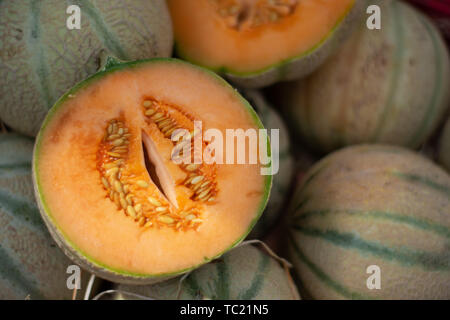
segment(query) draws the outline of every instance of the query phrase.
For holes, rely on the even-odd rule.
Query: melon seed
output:
[[[147,198],[150,203],[155,206],[159,206],[157,207],[161,206],[161,202],[157,200],[158,199],[151,197],[149,197]]]
[[[145,188],[149,187],[149,185],[146,181],[142,180],[138,180],[136,183],[137,185],[143,188]]]
[[[127,211],[131,217],[135,218],[136,217],[136,213],[133,207],[129,205],[128,207],[127,205]]]
[[[201,166],[198,164],[190,164],[185,167],[186,170],[191,172],[196,170]]]
[[[144,228],[146,228],[152,226],[153,223],[150,221],[149,221],[144,224]]]
[[[134,210],[137,212],[140,212],[142,209],[142,204],[137,204],[134,206]]]
[[[103,184],[107,190],[108,188],[109,190],[109,184],[106,178],[102,177],[101,179]]]
[[[114,183],[114,187],[116,191],[120,193],[121,192],[123,192],[122,185],[120,182],[121,181],[115,180]]]
[[[111,156],[116,158],[120,158],[122,156],[120,154],[113,152],[108,152],[110,151],[106,152],[107,154]]]
[[[108,177],[116,174],[119,170],[119,168],[118,167],[115,167],[111,168],[107,170],[106,169],[105,175]]]
[[[165,216],[159,216],[158,219],[159,221],[164,223],[169,224],[173,223],[174,221],[171,217]]]
[[[195,185],[196,184],[200,182],[204,179],[204,176],[200,176],[202,175],[198,176],[197,176],[192,179],[191,184]]]
[[[121,138],[115,140],[111,143],[115,146],[119,146],[123,144],[124,142],[125,141]]]

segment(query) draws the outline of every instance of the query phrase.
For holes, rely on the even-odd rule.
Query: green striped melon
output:
[[[444,127],[440,140],[439,145],[438,158],[440,163],[450,172],[450,116]]]
[[[261,250],[251,245],[244,245],[232,250],[220,258],[192,272],[180,283],[180,277],[165,282],[149,286],[141,286],[119,285],[115,287],[120,292],[114,298],[119,299],[135,299],[141,297],[159,300],[172,300],[176,299],[187,300],[267,300],[294,300],[299,299],[299,295],[288,271],[281,266],[279,262]]]
[[[401,147],[384,145],[359,145],[345,148],[330,155],[320,161],[310,170],[297,191],[292,204],[289,219],[289,252],[296,273],[307,296],[318,299],[450,299],[450,177],[445,171],[423,156]],[[367,268],[373,265],[380,267],[381,289],[369,289],[367,282],[372,274],[367,273]]]
[[[93,0],[62,1],[58,0],[31,0],[29,1],[0,1],[0,116],[7,125],[19,132],[32,136],[36,135],[48,110],[62,94],[78,82],[97,71],[102,63],[102,58],[108,54],[124,60],[132,60],[156,57],[167,57],[171,54],[173,39],[171,20],[165,0],[111,0],[107,1]],[[81,10],[81,29],[69,30],[66,26],[66,20],[71,16],[65,12],[70,4],[78,5]]]
[[[66,287],[67,278],[71,275],[66,273],[66,268],[73,263],[60,250],[52,239],[40,217],[39,211],[35,203],[33,187],[31,179],[31,163],[33,144],[31,139],[15,134],[0,134],[0,299],[26,299],[70,299],[73,292]],[[87,274],[82,273],[82,290],[85,289]]]
[[[270,137],[270,130],[275,129],[279,130],[279,172],[273,176],[273,182],[269,200],[265,210],[252,231],[248,237],[251,238],[260,238],[266,234],[274,225],[277,221],[286,200],[294,173],[294,167],[293,156],[291,152],[290,145],[289,134],[285,123],[275,110],[267,103],[262,94],[255,90],[247,90],[243,92],[245,97],[250,103],[258,114],[264,126],[268,131],[269,139]]]
[[[369,30],[364,23],[360,28],[342,47],[339,52],[325,63],[319,70],[303,81],[295,82],[280,87],[280,99],[284,104],[285,110],[301,138],[317,149],[326,152],[348,145],[362,143],[377,143],[392,144],[416,148],[426,140],[439,124],[450,101],[450,71],[449,54],[441,35],[438,30],[427,17],[406,3],[399,1],[371,1],[381,7],[382,23],[381,30]]]

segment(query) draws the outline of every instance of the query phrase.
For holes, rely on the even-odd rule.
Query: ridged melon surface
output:
[[[400,145],[415,148],[421,145],[432,133],[441,121],[450,100],[450,71],[449,54],[441,35],[438,30],[427,17],[409,5],[401,1],[371,1],[380,6],[382,14],[382,30],[369,30],[364,22],[359,29],[339,51],[316,72],[304,81],[294,82],[281,89],[280,101],[284,101],[288,116],[302,138],[317,149],[326,152],[348,145],[360,143],[383,143]]]
[[[259,238],[263,236],[273,227],[277,220],[286,201],[294,174],[294,160],[292,154],[288,130],[283,120],[275,110],[267,102],[262,94],[255,90],[247,90],[243,92],[245,97],[255,109],[259,116],[270,137],[272,129],[279,129],[278,149],[279,165],[279,171],[273,177],[273,183],[269,200],[265,210],[250,234],[248,238]],[[274,141],[271,142],[273,147]]]
[[[441,136],[439,144],[438,158],[441,165],[442,164],[450,173],[450,118],[449,118],[446,123]]]
[[[222,257],[190,273],[182,282],[180,287],[180,278],[173,279],[163,283],[150,286],[136,286],[120,285],[115,288],[121,292],[116,295],[114,299],[136,299],[140,296],[158,300],[171,300],[175,299],[188,300],[286,300],[299,300],[299,295],[296,288],[289,275],[288,271],[283,268],[278,261],[271,257],[265,252],[250,245],[244,245],[230,251]]]
[[[442,169],[421,155],[400,147],[377,145],[363,145],[345,148],[326,157],[312,168],[300,186],[292,203],[290,219],[290,254],[296,273],[308,295],[317,299],[450,299],[450,176]],[[380,270],[381,288],[369,290],[366,282],[371,274],[365,270],[372,265],[378,266]]]
[[[66,280],[71,275],[66,273],[66,268],[73,263],[60,251],[48,232],[40,216],[39,211],[35,203],[33,187],[31,179],[31,161],[33,146],[33,141],[28,138],[14,134],[0,134],[0,299],[33,299],[71,299],[73,292],[66,287]],[[81,290],[85,289],[87,276],[84,272]]]
[[[56,0],[0,1],[0,83],[0,116],[7,125],[20,132],[32,136],[36,135],[48,110],[62,94],[75,84],[98,70],[103,56],[109,54],[124,60],[132,60],[156,57],[167,57],[171,54],[173,39],[171,20],[164,0],[113,0],[109,1],[93,0],[64,1]],[[66,20],[70,17],[65,11],[70,4],[78,5],[81,9],[81,30],[70,30],[66,28]]]

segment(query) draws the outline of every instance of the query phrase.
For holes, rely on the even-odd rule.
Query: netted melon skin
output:
[[[32,1],[1,1],[0,6],[0,90],[0,118],[13,129],[28,136],[35,136],[48,110],[62,94],[75,84],[98,70],[102,64],[102,58],[108,54],[124,60],[134,60],[155,57],[169,57],[172,51],[173,39],[172,24],[165,0],[125,0],[102,1],[96,0],[85,0],[76,2],[81,10],[81,29],[69,30],[66,26],[66,21],[70,15],[65,13],[69,4],[63,1],[53,0],[44,1],[34,0]]]
[[[67,287],[67,278],[71,275],[66,272],[67,267],[73,264],[59,249],[46,229],[41,219],[34,197],[31,176],[31,162],[33,143],[32,139],[16,134],[11,133],[7,134],[0,134],[0,271],[0,299],[32,299],[71,299],[74,292]],[[88,273],[82,272],[81,291],[85,290],[88,278]]]
[[[327,156],[310,169],[292,201],[289,219],[289,255],[306,296],[317,299],[448,299],[450,295],[450,252],[448,246],[448,239],[450,223],[450,176],[441,168],[425,157],[404,148],[384,145],[359,145],[342,149]],[[379,267],[381,283],[380,289],[370,288],[368,284],[373,271],[366,271],[369,266]]]
[[[325,153],[353,144],[370,143],[394,144],[415,149],[421,146],[433,133],[442,120],[450,101],[450,60],[448,50],[439,31],[428,17],[402,1],[373,1],[382,8],[383,18],[381,30],[369,30],[364,22],[359,29],[324,65],[306,79],[279,86],[279,93],[285,112],[298,136],[316,150]]]
[[[243,245],[230,251],[220,258],[192,272],[184,279],[176,278],[163,283],[150,286],[136,286],[118,285],[114,288],[118,291],[114,298],[127,300],[131,299],[182,300],[281,300],[296,300],[300,298],[297,290],[288,272],[278,262],[263,251],[251,245]]]

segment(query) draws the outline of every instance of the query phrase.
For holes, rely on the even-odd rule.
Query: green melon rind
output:
[[[266,206],[268,201],[272,184],[272,176],[267,175],[264,184],[264,193],[260,204],[255,216],[246,232],[226,249],[222,252],[213,257],[208,257],[201,263],[195,266],[169,273],[151,274],[135,273],[120,269],[112,268],[96,260],[81,250],[72,242],[68,238],[63,231],[59,229],[54,220],[46,202],[43,192],[38,171],[39,159],[43,134],[47,126],[51,121],[53,117],[59,110],[63,106],[65,101],[90,84],[99,79],[113,72],[125,69],[138,67],[145,64],[158,63],[174,63],[186,65],[201,71],[208,75],[212,80],[216,81],[228,90],[233,92],[238,97],[258,128],[264,129],[259,117],[249,103],[223,79],[213,72],[201,67],[173,58],[157,58],[121,63],[109,57],[103,70],[80,82],[62,96],[49,111],[37,136],[33,154],[32,171],[35,194],[40,212],[52,236],[68,257],[79,265],[102,278],[115,282],[129,284],[151,284],[163,281],[197,268],[206,263],[219,257],[232,248],[235,247],[244,240],[253,228],[260,217]],[[270,155],[270,144],[268,141],[268,155]]]
[[[449,117],[445,125],[439,142],[438,159],[439,163],[450,172],[450,117]]]
[[[183,51],[183,49],[175,39],[175,50],[180,57],[198,65],[202,66],[223,75],[233,83],[244,88],[262,88],[281,81],[288,81],[301,78],[311,73],[319,67],[336,49],[345,39],[359,22],[361,18],[365,0],[356,0],[345,12],[343,16],[339,18],[335,25],[326,36],[319,41],[315,46],[297,56],[289,58],[277,63],[252,72],[240,72],[224,66],[216,67],[207,66],[200,61],[193,59]]]
[[[262,250],[248,244],[237,247],[228,252],[222,257],[193,271],[184,279],[176,278],[166,282],[149,286],[139,286],[119,285],[115,287],[116,292],[113,298],[126,300],[143,298],[161,300],[262,300],[266,299],[273,300],[299,300],[299,293],[288,272],[283,265]]]

